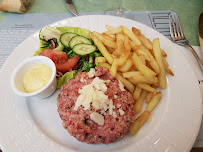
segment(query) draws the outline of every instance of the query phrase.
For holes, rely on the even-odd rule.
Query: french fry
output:
[[[118,63],[118,59],[116,58],[114,58],[113,62],[110,69],[110,73],[112,77],[115,77],[117,73]]]
[[[122,72],[126,72],[130,70],[133,64],[132,60],[131,59],[127,59],[127,60],[122,66],[117,69]]]
[[[119,48],[116,48],[113,52],[112,54],[118,57],[121,56],[122,53],[117,49]]]
[[[169,67],[165,69],[167,73],[171,75],[172,76],[174,76],[174,74],[170,68]]]
[[[109,25],[106,25],[106,28],[109,32],[109,30],[113,30],[115,28]]]
[[[130,39],[126,36],[124,40],[124,45],[125,51],[123,52],[122,53],[118,60],[118,65],[121,66],[125,63],[129,56],[131,52],[130,53],[131,49],[129,40]]]
[[[137,85],[133,93],[133,98],[136,102],[137,101],[141,93],[142,89],[139,87]]]
[[[111,66],[107,63],[99,63],[99,65],[97,66],[101,67],[105,67],[110,70]]]
[[[149,103],[152,98],[154,94],[154,92],[148,92],[146,96],[146,101],[145,101],[147,105]]]
[[[146,109],[150,112],[154,109],[160,100],[162,96],[162,94],[163,93],[160,92],[156,93],[146,107]]]
[[[123,66],[126,61],[128,58],[130,54],[130,51],[126,52],[128,51],[124,52],[123,52],[119,58],[118,60],[118,64],[119,66]]]
[[[139,39],[135,36],[133,32],[126,27],[124,26],[122,26],[122,30],[124,34],[125,33],[135,44],[139,46],[140,44],[141,46],[141,43]]]
[[[135,43],[130,40],[130,44],[133,52],[134,50],[134,52],[138,49],[139,49],[140,46],[136,45]]]
[[[124,72],[123,75],[124,78],[129,78],[142,75],[139,71],[131,71],[129,72]]]
[[[150,50],[154,49],[153,48],[153,45],[151,41],[142,34],[141,35],[141,31],[140,30],[135,28],[134,26],[132,29],[133,33],[137,36],[144,46]],[[163,57],[166,57],[167,55],[165,51],[161,49],[161,53]]]
[[[156,76],[156,73],[150,69],[140,61],[140,60],[136,53],[133,53],[132,58],[133,62],[136,67],[142,74],[148,78],[152,78],[152,77]]]
[[[163,57],[167,57],[167,55],[165,51],[161,49],[161,53]],[[152,51],[153,56],[154,56],[153,51],[154,50],[149,50]]]
[[[158,82],[159,86],[161,89],[165,89],[166,88],[166,84],[165,69],[163,63],[161,52],[160,45],[158,37],[157,39],[154,39],[153,42],[153,49],[154,55],[156,60],[159,65],[160,69],[160,73],[158,75]]]
[[[146,59],[144,55],[139,55],[139,58],[141,62],[145,65],[146,65]]]
[[[114,39],[116,39],[116,36],[114,35],[108,35]]]
[[[134,27],[133,26],[132,31],[139,39],[145,47],[151,50],[152,50],[153,46],[152,48],[152,42],[142,34],[141,33],[139,30]]]
[[[134,110],[136,114],[141,112],[144,102],[147,92],[146,90],[142,90],[140,95],[138,99],[135,103],[134,106]]]
[[[127,80],[128,80],[133,84],[135,85],[132,78],[127,78]]]
[[[150,58],[150,62],[148,59],[148,62],[152,68],[155,73],[156,71],[157,75],[160,71],[160,70],[159,66],[157,62],[151,53],[146,47],[142,46],[139,48],[148,55],[147,56]]]
[[[167,57],[167,55],[165,51],[161,49],[161,53],[163,57]]]
[[[108,62],[108,63],[112,64],[113,60],[113,58],[111,54],[110,54],[102,43],[96,36],[91,34],[91,37],[94,42],[95,43],[102,54],[106,59]]]
[[[141,30],[138,29],[134,27],[132,27],[132,32],[137,36],[141,34]]]
[[[120,80],[125,87],[132,93],[133,93],[134,89],[134,85],[129,81],[123,77],[118,73],[116,75],[116,79]],[[111,66],[107,63],[99,63],[99,67],[105,67],[109,69],[110,71]]]
[[[122,27],[120,25],[119,27],[111,29],[111,30],[104,32],[104,33],[108,35],[112,35],[120,33],[122,31]]]
[[[135,51],[138,55],[139,57],[140,55],[144,56],[147,61],[151,61],[151,58],[148,56],[149,55],[140,49],[138,49]]]
[[[159,87],[158,83],[152,84],[154,85],[154,89],[155,88]]]
[[[169,65],[165,58],[162,56],[163,63],[165,68],[168,67],[169,67]]]
[[[119,57],[124,51],[125,50],[124,45],[124,35],[120,33],[116,35],[116,37],[117,47],[115,51],[117,55],[118,53]],[[114,52],[114,54],[115,54],[115,53]]]
[[[151,100],[154,95],[154,92],[148,92],[146,98],[146,104],[148,104]],[[151,87],[156,89],[158,87],[156,85],[152,84]]]
[[[139,83],[138,82],[137,86],[144,90],[151,92],[157,92],[157,90],[156,89],[151,87],[149,84]]]
[[[150,42],[149,39],[148,39],[141,34],[141,35],[138,36],[138,37],[144,46],[151,50],[152,49],[152,45],[148,42]]]
[[[95,62],[98,63],[105,63],[106,61],[107,60],[103,57],[96,57]]]
[[[117,56],[113,54],[111,54],[114,60],[114,58],[117,58]]]
[[[130,134],[133,136],[137,133],[142,126],[146,123],[150,116],[150,112],[148,111],[144,111],[132,124],[130,128]]]
[[[117,41],[121,40],[122,42],[123,43],[124,43],[125,37],[123,33],[120,33],[116,34],[116,41]]]
[[[107,51],[111,54],[115,51],[115,49],[110,47],[106,46]]]
[[[101,36],[105,39],[109,41],[115,41],[116,40],[114,35],[113,37],[106,34],[107,33],[102,33]]]
[[[138,71],[138,70],[133,64],[129,71]],[[133,61],[132,60],[132,62],[133,62]]]
[[[123,77],[118,73],[116,75],[116,79],[120,80],[127,89],[132,93],[133,93],[134,89],[134,85],[129,81]]]
[[[164,57],[162,57],[164,67],[166,72],[172,76],[174,76],[174,74],[169,67],[168,63]]]
[[[96,36],[98,39],[99,37],[99,39],[104,45],[109,47],[112,48],[116,48],[117,46],[116,42],[108,40],[109,39],[106,39],[100,34],[96,32],[92,32],[92,34]]]
[[[132,81],[135,85],[138,83],[155,84],[159,83],[158,82],[158,78],[156,77],[148,78],[142,75],[139,76],[137,76],[131,77]]]

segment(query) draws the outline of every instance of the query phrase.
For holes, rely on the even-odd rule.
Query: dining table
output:
[[[76,16],[70,12],[66,5],[65,1],[61,0],[33,0],[31,4],[29,4],[25,13],[0,12],[0,68],[1,68],[9,56],[17,46],[29,36],[36,31],[41,29],[43,27],[57,21],[69,18],[73,18]],[[170,13],[175,14],[179,17],[184,33],[190,44],[192,45],[202,61],[203,61],[203,55],[201,51],[200,46],[198,34],[198,29],[199,17],[202,12],[203,14],[203,0],[140,0],[142,1],[134,0],[123,0],[120,6],[127,11],[133,13],[133,17],[129,19],[142,23],[160,32],[161,32],[157,25],[163,25],[169,29],[168,20],[164,23],[155,23],[155,19],[157,14],[165,15]],[[74,5],[78,13],[78,16],[89,15],[105,15],[105,11],[118,8],[118,0],[73,0]],[[177,46],[184,50],[183,53],[193,68],[195,74],[196,74],[198,83],[199,83],[201,91],[203,98],[203,73],[199,67],[195,59],[191,53],[187,49],[182,46]],[[191,150],[191,152],[203,152],[203,124],[202,122],[196,141]],[[168,31],[167,33],[163,33],[166,37],[170,39],[170,32]],[[0,152],[6,152],[2,149]],[[20,30],[22,32],[15,33]],[[1,3],[4,0],[0,0]],[[9,33],[9,36],[6,35]],[[1,148],[1,142],[0,145]]]

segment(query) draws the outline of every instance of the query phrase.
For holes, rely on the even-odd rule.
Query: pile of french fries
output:
[[[167,84],[166,79],[166,73],[167,73],[173,76],[174,74],[170,69],[168,63],[165,58],[167,55],[164,50],[160,49],[160,43],[158,38],[154,39],[152,42],[142,34],[140,30],[134,27],[130,30],[124,26],[120,26],[115,28],[108,25],[106,25],[107,31],[103,33],[93,32],[91,33],[91,37],[94,42],[104,57],[97,57],[96,60],[100,67],[105,67],[109,69],[111,75],[122,82],[132,95],[134,100],[134,109],[135,113],[141,115],[131,124],[130,131],[131,135],[135,135],[139,130],[145,123],[149,118],[152,111],[156,106],[162,97],[162,93],[157,90],[156,88],[165,89]],[[147,104],[143,113],[144,102]]]

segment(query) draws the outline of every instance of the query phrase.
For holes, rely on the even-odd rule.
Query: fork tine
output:
[[[170,33],[172,40],[174,40],[174,35],[172,27],[172,18],[170,14],[169,17],[169,21]]]
[[[178,38],[181,38],[180,29],[180,24],[179,20],[177,16],[175,16],[175,21],[177,34]]]
[[[182,30],[182,29],[179,18],[177,17],[176,16],[177,22],[175,23],[177,23],[180,30],[180,36],[184,38],[185,38],[184,34]]]
[[[177,34],[176,29],[176,23],[175,25],[174,20],[172,16],[172,24],[174,35],[175,38],[177,38],[177,35],[176,32]]]

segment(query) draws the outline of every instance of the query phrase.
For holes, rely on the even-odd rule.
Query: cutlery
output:
[[[200,47],[203,55],[203,13],[201,13],[199,19],[199,37]]]
[[[171,15],[169,15],[169,20],[170,34],[173,41],[175,43],[179,45],[181,45],[187,47],[189,49],[196,59],[199,65],[203,72],[203,64],[199,57],[193,48],[189,43],[189,42],[184,35],[180,22],[177,16],[173,16],[175,17],[173,19]]]
[[[78,16],[77,10],[76,9],[72,1],[73,0],[65,0],[65,2],[67,6],[67,7],[71,13],[75,15],[76,16]]]

